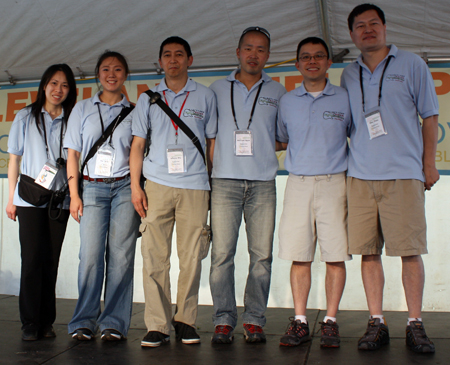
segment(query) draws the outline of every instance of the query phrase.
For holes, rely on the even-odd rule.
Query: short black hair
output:
[[[371,10],[375,10],[377,13],[382,22],[382,24],[386,24],[384,12],[377,6],[373,4],[369,3],[365,3],[357,6],[352,10],[348,17],[348,27],[350,31],[353,31],[353,26],[355,18],[356,17],[367,11]]]
[[[322,39],[318,37],[309,37],[304,39],[298,44],[296,56],[297,61],[299,61],[299,54],[300,50],[303,45],[311,43],[312,44],[319,44],[323,45],[326,51],[327,55],[327,59],[330,59],[330,56],[329,49],[325,41]]]
[[[192,53],[191,48],[188,42],[182,38],[177,36],[171,36],[163,41],[161,44],[159,52],[159,58],[160,60],[163,52],[163,50],[164,46],[170,44],[178,44],[183,46],[186,52],[188,57],[192,57]]]

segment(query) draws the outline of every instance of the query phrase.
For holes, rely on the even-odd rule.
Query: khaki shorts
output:
[[[310,262],[314,260],[316,241],[318,241],[321,252],[321,261],[330,262],[339,262],[352,259],[348,254],[347,231],[347,214],[346,181],[345,173],[331,175],[305,176],[289,175],[285,192],[284,205],[279,228],[279,257],[286,260],[302,262]]]
[[[351,254],[374,255],[381,255],[384,241],[386,248],[386,256],[409,256],[427,254],[424,185],[420,180],[384,180],[378,181],[357,179],[352,177],[347,177],[349,253]]]

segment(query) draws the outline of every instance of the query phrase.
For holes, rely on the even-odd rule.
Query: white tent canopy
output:
[[[294,58],[296,46],[301,39],[310,36],[320,36],[329,42],[334,56],[347,48],[350,52],[345,59],[355,58],[358,52],[351,41],[347,27],[347,14],[362,0],[296,0],[260,1],[238,0],[166,0],[2,0],[0,7],[0,33],[2,37],[0,44],[0,82],[8,82],[10,75],[18,82],[38,79],[49,64],[64,62],[71,66],[76,76],[93,76],[97,56],[106,49],[117,50],[127,57],[132,73],[154,72],[157,68],[159,45],[167,36],[178,35],[190,42],[194,56],[193,68],[202,68],[237,65],[235,50],[242,30],[249,26],[258,25],[269,30],[272,37],[271,62],[275,63]],[[431,58],[450,59],[450,26],[448,21],[450,13],[450,0],[380,0],[373,2],[382,8],[386,14],[388,30],[388,43],[395,43],[398,47]]]

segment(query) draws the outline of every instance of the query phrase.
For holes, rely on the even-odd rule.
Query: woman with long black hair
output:
[[[62,140],[67,127],[67,121],[77,98],[74,74],[67,64],[56,64],[51,66],[44,72],[39,85],[36,101],[18,112],[11,127],[8,142],[8,151],[10,158],[8,170],[9,196],[6,210],[8,218],[19,221],[19,234],[22,261],[19,300],[20,316],[22,323],[22,339],[27,341],[36,340],[40,337],[56,337],[52,325],[56,317],[55,290],[60,254],[69,215],[69,197],[62,204],[62,211],[54,213],[47,209],[48,203],[37,206],[32,205],[19,195],[18,181],[19,175],[19,165],[22,174],[37,180],[50,165],[57,172],[50,187],[51,191],[60,189],[66,181],[65,161],[68,153],[62,148]]]

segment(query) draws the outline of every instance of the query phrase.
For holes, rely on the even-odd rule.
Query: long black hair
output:
[[[107,59],[108,58],[115,58],[121,63],[124,68],[127,77],[129,76],[130,72],[128,64],[126,58],[121,53],[114,51],[109,50],[105,50],[99,57],[95,68],[95,77],[97,86],[100,90],[100,87],[98,83],[98,78],[100,70],[100,66],[102,65],[103,61]]]
[[[31,104],[31,113],[34,117],[39,132],[41,132],[41,125],[42,121],[41,116],[42,109],[45,105],[46,100],[45,89],[49,82],[56,72],[60,71],[64,73],[69,87],[69,91],[66,99],[62,103],[64,114],[63,123],[67,126],[67,121],[74,106],[77,98],[76,85],[73,72],[67,64],[56,64],[49,66],[42,76],[38,89],[36,101]]]

